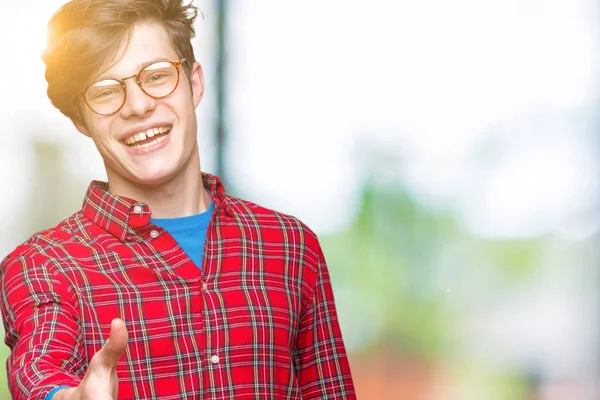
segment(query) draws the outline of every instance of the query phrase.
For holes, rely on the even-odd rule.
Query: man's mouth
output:
[[[162,127],[152,128],[146,131],[140,132],[122,140],[128,147],[133,148],[143,148],[151,146],[156,144],[165,139],[170,132],[172,127],[170,126],[166,126]]]

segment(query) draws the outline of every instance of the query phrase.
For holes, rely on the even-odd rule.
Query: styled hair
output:
[[[133,29],[136,24],[146,22],[158,22],[164,27],[178,56],[186,59],[183,65],[185,72],[189,75],[195,59],[191,41],[195,34],[193,24],[198,14],[197,8],[191,4],[184,4],[182,0],[72,0],[60,8],[53,16],[48,25],[48,38],[47,47],[42,56],[46,66],[45,78],[48,84],[47,93],[53,105],[65,115],[75,121],[82,121],[80,94],[90,80],[104,68],[111,68],[108,63],[117,61],[118,53],[122,46],[130,42]]]

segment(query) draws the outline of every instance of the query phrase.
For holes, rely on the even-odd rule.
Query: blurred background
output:
[[[222,176],[229,193],[298,217],[319,234],[330,269],[342,329],[360,399],[507,400],[600,400],[600,122],[599,103],[600,5],[594,0],[387,0],[221,1],[195,0],[205,17],[197,19],[196,55],[206,72],[207,92],[198,110],[200,147],[203,170]],[[0,28],[1,124],[6,128],[0,148],[0,258],[36,231],[53,225],[78,210],[90,179],[105,179],[103,164],[91,141],[81,135],[48,101],[41,53],[45,45],[46,23],[63,0],[31,0],[27,2],[3,2]],[[0,373],[0,399],[9,398],[5,373]],[[4,360],[9,350],[2,345],[1,356]]]

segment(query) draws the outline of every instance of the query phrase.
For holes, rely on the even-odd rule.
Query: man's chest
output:
[[[79,256],[71,255],[68,266],[64,268],[78,301],[79,319],[85,345],[85,356],[89,359],[104,343],[112,319],[119,317],[124,320],[129,332],[129,343],[126,355],[119,366],[125,386],[133,391],[149,390],[165,394],[160,382],[168,386],[187,380],[186,386],[203,387],[206,380],[232,379],[256,370],[247,368],[259,362],[290,372],[303,299],[307,298],[308,289],[304,283],[302,261],[284,247],[239,241],[207,241],[202,269],[198,268],[181,249],[166,238],[151,244],[117,245],[78,251]]]

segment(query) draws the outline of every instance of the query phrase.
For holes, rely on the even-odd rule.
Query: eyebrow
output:
[[[134,76],[140,71],[144,68],[154,63],[162,61],[166,61],[169,59],[165,57],[157,57],[149,61],[145,61],[138,64],[135,68],[135,74],[125,77],[115,78],[115,77],[108,74],[106,72],[97,77],[94,81],[97,82],[102,80],[113,79],[121,80],[130,77]]]

